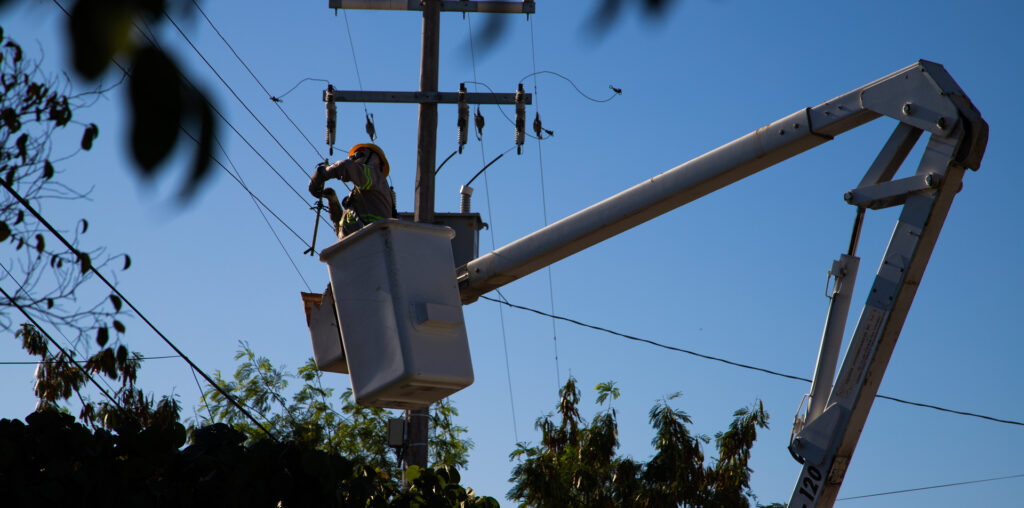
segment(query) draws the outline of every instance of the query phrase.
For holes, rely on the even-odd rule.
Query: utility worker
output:
[[[386,181],[389,171],[389,164],[382,149],[373,143],[355,144],[349,151],[349,159],[328,165],[323,163],[319,164],[309,183],[309,192],[316,198],[327,197],[329,213],[339,239],[344,237],[378,220],[397,217],[393,191]],[[353,183],[353,188],[348,196],[339,202],[337,195],[333,189],[323,187],[326,181],[334,178]]]

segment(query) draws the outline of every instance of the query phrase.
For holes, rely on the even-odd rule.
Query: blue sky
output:
[[[990,142],[980,171],[968,173],[954,202],[879,392],[915,401],[1021,421],[1021,334],[1016,320],[1024,310],[1020,196],[1018,138],[1024,107],[1016,95],[1024,76],[1021,6],[1012,2],[758,2],[693,0],[681,2],[653,23],[631,7],[600,37],[587,30],[588,8],[573,2],[539,2],[532,23],[537,69],[562,73],[591,96],[606,97],[611,83],[624,93],[608,103],[590,103],[558,77],[540,76],[535,104],[555,136],[542,142],[543,174],[536,141],[528,140],[522,156],[507,154],[475,183],[474,207],[491,227],[480,236],[482,254],[559,219],[802,108],[815,105],[924,58],[943,64],[990,124]],[[640,337],[807,378],[812,374],[825,313],[825,272],[846,248],[855,210],[841,200],[844,192],[856,186],[895,124],[884,118],[553,265],[550,280],[544,270],[501,289],[510,301]],[[131,167],[125,147],[125,92],[119,89],[75,117],[100,125],[96,148],[65,163],[69,183],[93,190],[91,201],[48,205],[44,215],[67,228],[82,215],[91,221],[84,243],[132,255],[133,267],[117,277],[120,289],[205,370],[232,373],[238,340],[292,370],[312,354],[298,293],[326,285],[326,268],[290,233],[274,223],[301,279],[243,190],[219,169],[187,207],[174,204],[186,159],[179,157],[154,181],[141,181]],[[763,502],[787,501],[800,469],[786,451],[793,416],[808,385],[652,347],[568,324],[545,318],[482,300],[464,308],[477,381],[453,398],[476,445],[463,479],[479,492],[503,499],[515,440],[537,441],[533,420],[555,408],[557,381],[573,374],[585,390],[607,379],[618,382],[621,452],[644,461],[652,452],[646,412],[657,399],[681,390],[674,404],[692,415],[694,431],[711,435],[726,428],[733,411],[761,399],[771,416],[771,429],[761,434],[753,452],[753,489]],[[878,400],[871,412],[839,497],[1020,474],[1024,428]],[[359,89],[345,22],[322,2],[220,2],[204,2],[206,13],[273,95],[280,95],[304,78],[325,78],[340,89]],[[494,51],[470,57],[467,27],[482,28],[484,17],[442,14],[440,89],[454,91],[462,81],[476,80],[508,93],[532,70],[530,22],[513,15]],[[416,12],[347,12],[363,89],[412,90],[418,86],[420,18]],[[242,67],[204,19],[180,17],[180,25],[226,81],[308,172],[319,157]],[[307,179],[170,26],[162,26],[157,35],[254,147],[298,190]],[[311,237],[312,214],[235,132],[223,127],[219,137],[252,190],[305,239]],[[400,211],[413,209],[416,107],[372,104],[380,144],[388,153]],[[0,10],[0,24],[53,72],[65,70],[64,16],[49,2]],[[459,188],[488,160],[512,146],[513,129],[494,106],[486,106],[483,148],[475,139],[437,175],[437,211],[457,211]],[[1018,499],[1022,478],[837,503],[862,507],[1011,505]],[[849,322],[852,329],[896,218],[896,210],[869,211],[860,244],[861,268]],[[322,82],[306,82],[285,98],[281,105],[323,154]],[[148,361],[141,374],[146,389],[179,395],[189,415],[199,392],[183,361]],[[31,366],[3,366],[2,416],[22,417],[33,409]],[[338,147],[365,141],[362,104],[341,105]],[[128,319],[127,345],[147,355],[171,354],[139,319]],[[438,160],[455,149],[455,107],[440,107]],[[7,361],[27,360],[11,340],[0,341],[0,356]],[[330,374],[325,379],[340,391],[349,385],[346,376]],[[584,392],[588,416],[594,413],[593,391]]]

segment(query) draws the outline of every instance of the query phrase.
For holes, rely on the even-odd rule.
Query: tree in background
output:
[[[308,447],[347,457],[359,463],[378,468],[392,478],[401,477],[401,465],[387,445],[386,432],[388,419],[397,416],[385,409],[361,406],[355,403],[351,389],[346,389],[338,399],[334,399],[334,389],[323,387],[320,372],[311,358],[292,375],[254,352],[248,344],[242,342],[234,358],[240,362],[231,381],[224,380],[219,370],[213,375],[217,384],[241,404],[264,416],[266,428],[272,433]],[[431,467],[450,466],[465,469],[473,442],[465,436],[466,428],[455,424],[453,419],[458,415],[457,409],[447,399],[431,405],[429,441]],[[252,443],[266,435],[220,392],[212,387],[203,394],[205,407],[198,408],[198,417],[203,424],[225,423],[244,433]],[[286,395],[290,380],[298,380],[303,384],[290,397]],[[336,408],[332,400],[337,400],[341,403]]]
[[[60,164],[76,154],[76,149],[55,153],[54,138],[75,126],[83,129],[79,150],[89,150],[98,134],[98,126],[73,120],[73,111],[88,105],[88,101],[102,91],[68,96],[69,85],[63,80],[42,75],[39,62],[25,58],[21,47],[0,31],[0,179],[0,243],[11,246],[0,259],[0,280],[5,288],[0,303],[0,325],[14,333],[28,352],[41,358],[34,389],[41,406],[55,406],[75,396],[81,404],[81,417],[89,424],[115,423],[121,413],[108,401],[93,402],[83,391],[89,372],[116,382],[107,390],[111,398],[120,400],[123,407],[142,407],[145,398],[134,386],[139,361],[117,342],[126,330],[119,317],[123,301],[113,294],[84,305],[81,286],[92,278],[92,268],[104,268],[123,259],[122,271],[131,265],[128,255],[109,256],[101,249],[86,251],[79,248],[79,238],[89,229],[85,218],[78,220],[74,231],[58,231],[71,245],[64,245],[28,208],[41,212],[49,202],[84,199],[89,196],[59,181]],[[56,346],[39,326],[65,337],[67,345],[84,345],[86,352],[93,338],[100,349],[94,354],[82,353],[82,359],[70,348]],[[160,408],[161,419],[174,410],[174,401],[166,400],[150,408]],[[143,419],[155,417],[151,410]],[[18,327],[14,323],[32,321]]]
[[[670,401],[678,397],[678,392],[659,401],[650,409],[649,420],[656,433],[652,441],[656,452],[646,463],[618,455],[617,414],[611,403],[621,395],[613,381],[596,385],[597,404],[608,404],[588,423],[579,412],[580,393],[574,378],[570,378],[560,392],[557,416],[549,414],[536,420],[536,428],[543,434],[538,446],[519,443],[509,458],[518,461],[509,480],[514,484],[507,496],[524,506],[543,507],[689,506],[702,507],[749,507],[757,499],[750,490],[750,453],[759,429],[768,428],[768,416],[760,402],[736,411],[728,429],[715,435],[714,440],[718,456],[707,467],[702,444],[711,444],[711,437],[691,434],[687,426],[693,422],[686,413],[671,406]]]

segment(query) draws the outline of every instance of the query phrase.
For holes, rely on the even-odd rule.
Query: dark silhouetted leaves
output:
[[[48,111],[49,119],[55,123],[59,127],[67,124],[72,119],[72,113],[66,97],[61,97],[60,99],[52,98],[48,101]]]
[[[110,294],[109,298],[116,312],[120,311],[122,307],[122,301],[120,297],[115,294]]]
[[[130,43],[130,38],[134,13],[128,0],[78,0],[72,8],[70,15],[70,32],[74,66],[81,75],[90,79],[97,79],[107,67],[116,53]]]
[[[16,111],[12,108],[5,108],[0,114],[0,119],[3,123],[5,127],[13,133],[19,131],[21,128],[21,122]]]
[[[193,195],[198,186],[209,172],[216,126],[213,116],[212,107],[204,96],[193,90],[189,94],[189,108],[187,112],[191,132],[195,132],[197,126],[199,130],[198,146],[193,161],[191,172],[188,180],[182,190],[180,198],[187,199]]]
[[[89,224],[87,220],[85,219],[81,219],[80,221],[82,229],[81,232],[83,235],[88,230]]]
[[[81,146],[83,150],[89,150],[92,148],[93,142],[98,135],[98,126],[91,122],[85,130],[81,142]]]
[[[6,222],[0,221],[0,242],[3,242],[11,236],[11,230]]]
[[[97,344],[101,347],[105,346],[109,340],[109,330],[105,327],[100,327],[97,331],[96,340]]]
[[[46,304],[48,309],[52,309],[55,304],[54,299],[51,298],[47,298]]]
[[[127,270],[131,265],[131,258],[127,254],[125,255],[124,256],[124,261],[123,270]]]
[[[44,238],[42,234],[35,234],[36,243],[36,247],[37,253],[42,254],[45,249],[45,243]]]
[[[44,161],[43,178],[45,179],[49,179],[53,177],[55,172],[54,168],[52,164],[49,160]]]
[[[16,63],[21,61],[23,54],[21,47],[16,43],[12,41],[8,41],[5,46],[13,49],[14,55],[14,62]]]
[[[29,137],[27,133],[23,133],[16,141],[16,147],[18,151],[17,155],[22,158],[23,164],[27,162],[27,144]]]
[[[140,166],[144,174],[151,175],[159,162],[167,156],[175,143],[184,113],[184,106],[182,98],[182,82],[177,67],[164,52],[152,47],[146,47],[136,53],[130,87],[130,92],[133,115],[131,131],[132,149],[136,161]]]
[[[124,324],[117,320],[113,320],[113,326],[116,331],[121,334],[125,333],[125,328]]]
[[[81,273],[85,274],[91,270],[92,265],[90,256],[86,253],[82,252],[77,253],[78,260],[81,265]]]

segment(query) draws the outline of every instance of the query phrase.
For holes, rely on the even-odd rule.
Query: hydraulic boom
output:
[[[922,61],[814,107],[801,110],[476,259],[457,270],[462,304],[471,303],[482,295],[606,239],[825,142],[842,133],[883,116],[898,120],[899,124],[858,186],[844,194],[846,202],[859,208],[850,251],[834,264],[835,285],[807,415],[795,431],[789,449],[804,466],[788,506],[797,508],[832,507],[894,347],[937,238],[966,169],[978,169],[987,143],[988,126],[965,94],[940,64]],[[902,210],[864,306],[837,379],[833,379],[857,266],[855,249],[862,211],[902,205]],[[914,176],[894,180],[894,175],[921,135],[929,132],[927,146]]]

